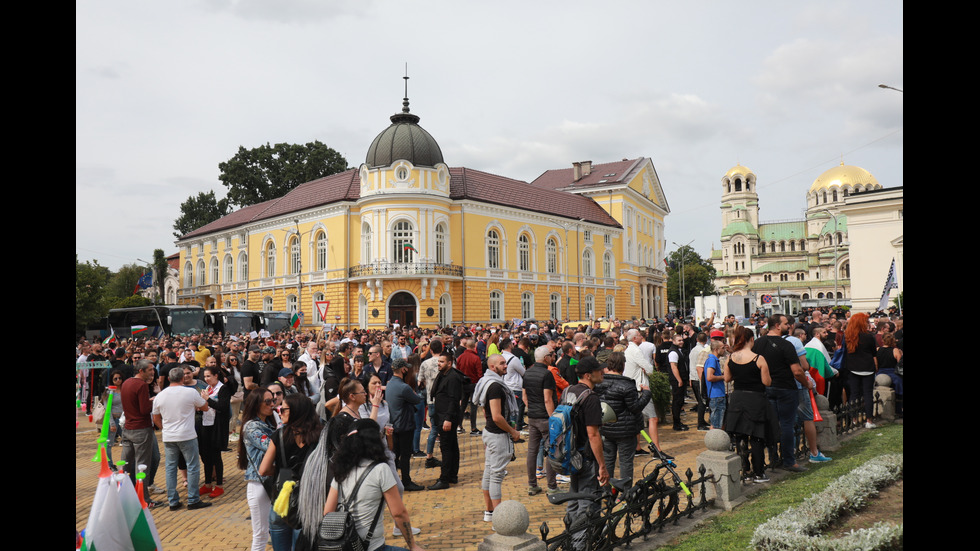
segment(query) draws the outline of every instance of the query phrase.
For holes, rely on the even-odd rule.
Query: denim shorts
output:
[[[814,417],[812,407],[809,390],[803,389],[799,389],[799,396],[798,417],[800,421],[813,421]]]

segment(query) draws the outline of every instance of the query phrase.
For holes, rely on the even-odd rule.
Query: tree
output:
[[[165,302],[164,287],[165,280],[168,274],[169,265],[167,261],[165,253],[162,249],[155,249],[153,253],[154,285],[156,288],[158,301],[161,303]]]
[[[180,206],[181,215],[175,221],[172,227],[176,230],[173,234],[177,239],[194,230],[212,222],[224,216],[229,213],[229,203],[227,197],[217,201],[213,190],[206,193],[200,192],[197,197],[191,196],[184,202]]]
[[[347,160],[339,153],[318,140],[304,145],[281,143],[271,146],[267,144],[248,150],[241,146],[234,157],[218,165],[220,172],[219,179],[228,189],[228,199],[231,205],[242,207],[281,197],[300,184],[347,170]]]
[[[112,275],[105,288],[105,296],[108,301],[112,303],[116,299],[124,299],[133,296],[137,283],[141,276],[150,270],[146,267],[135,264],[129,264],[121,267],[119,271]]]
[[[76,334],[83,334],[88,324],[106,315],[108,310],[104,298],[104,290],[111,276],[110,269],[99,265],[97,261],[93,264],[88,261],[84,264],[79,262],[76,255]]]
[[[668,257],[669,265],[667,269],[668,279],[667,286],[668,300],[678,305],[681,310],[685,312],[693,307],[695,296],[715,294],[715,290],[713,282],[716,272],[710,261],[704,260],[691,246],[684,246],[679,249],[670,253]],[[680,280],[683,260],[684,284],[684,305],[680,300]]]

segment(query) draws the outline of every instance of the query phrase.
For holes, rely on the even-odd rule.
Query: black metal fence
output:
[[[677,524],[682,517],[692,518],[695,511],[707,509],[715,500],[706,498],[705,487],[710,478],[705,476],[705,467],[701,465],[697,479],[689,468],[685,473],[686,482],[675,480],[670,473],[657,469],[624,493],[616,497],[607,492],[602,496],[595,496],[600,506],[592,513],[579,518],[572,523],[566,514],[564,521],[564,531],[549,538],[549,528],[545,522],[540,527],[541,537],[549,551],[583,549],[590,551],[601,551],[623,546],[629,547],[630,543],[638,538],[646,539],[652,534],[661,532],[668,524]],[[690,494],[684,490],[684,486],[690,490]]]

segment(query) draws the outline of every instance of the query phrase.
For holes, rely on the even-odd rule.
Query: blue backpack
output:
[[[549,419],[549,436],[547,453],[550,464],[557,473],[565,475],[577,474],[582,470],[584,462],[583,450],[585,446],[578,442],[576,425],[579,421],[578,407],[580,402],[592,392],[587,389],[576,397],[567,391],[563,396],[562,403],[556,407]]]

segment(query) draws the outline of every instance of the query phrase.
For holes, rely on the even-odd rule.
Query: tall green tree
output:
[[[227,161],[219,164],[219,179],[228,189],[227,197],[231,205],[242,207],[281,197],[300,184],[347,170],[348,162],[340,153],[318,141],[314,141],[305,145],[281,143],[273,145],[266,144],[249,150],[241,146],[236,155]]]
[[[212,222],[224,216],[230,212],[229,203],[227,197],[217,201],[213,190],[207,193],[201,192],[196,196],[191,196],[179,206],[181,214],[175,221],[173,225],[174,230],[173,235],[178,238],[194,230]]]
[[[155,249],[153,253],[154,285],[157,291],[157,298],[160,303],[164,302],[164,288],[165,278],[167,277],[169,265],[168,265],[165,253],[162,249]]]
[[[136,264],[129,264],[121,267],[119,271],[113,274],[109,280],[105,288],[105,295],[107,300],[113,303],[115,299],[125,299],[133,296],[138,281],[143,274],[150,270],[150,268]]]
[[[97,261],[93,263],[87,261],[83,263],[79,262],[76,253],[76,334],[82,334],[88,324],[106,315],[108,309],[105,300],[105,289],[111,277],[110,270],[106,267],[100,266]]]
[[[668,299],[684,311],[694,307],[694,296],[715,294],[715,288],[713,282],[716,272],[710,261],[703,259],[691,246],[684,246],[668,254],[668,261],[669,265],[667,269],[668,278],[667,285]],[[684,303],[681,304],[680,286],[682,266],[683,259]]]

